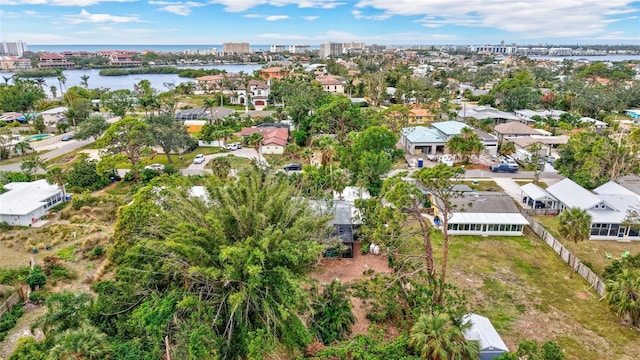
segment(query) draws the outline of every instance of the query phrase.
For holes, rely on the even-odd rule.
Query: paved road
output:
[[[42,160],[47,161],[62,155],[66,154],[86,145],[93,143],[95,140],[92,139],[88,140],[72,140],[65,142],[60,142],[44,148],[43,152],[38,155]],[[21,171],[20,167],[21,163],[17,162],[19,163],[15,163],[4,165],[0,164],[0,171]]]

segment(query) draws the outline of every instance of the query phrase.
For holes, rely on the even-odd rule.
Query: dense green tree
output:
[[[415,325],[412,327],[409,342],[410,347],[420,354],[422,359],[437,360],[461,360],[474,359],[479,357],[480,350],[478,341],[470,341],[466,340],[461,329],[453,324],[448,314],[444,313],[436,313],[434,314],[425,314],[419,317]]]
[[[268,175],[255,170],[240,173],[238,180],[230,180],[223,186],[209,186],[206,199],[193,198],[185,190],[166,188],[160,192],[155,188],[145,188],[134,197],[133,203],[120,211],[114,236],[116,241],[111,258],[117,268],[116,284],[127,284],[136,288],[117,292],[112,288],[98,289],[98,304],[112,303],[116,308],[110,307],[109,313],[119,315],[101,316],[101,322],[114,321],[118,324],[141,324],[134,334],[161,347],[163,338],[175,326],[182,328],[183,323],[195,321],[211,328],[216,336],[212,339],[222,358],[244,358],[252,351],[255,357],[262,358],[279,345],[294,352],[310,341],[310,335],[301,319],[310,304],[302,284],[306,273],[312,269],[323,249],[319,242],[328,235],[327,217],[315,213],[296,189],[289,185],[284,178]],[[127,329],[116,324],[115,329],[125,336]],[[126,299],[111,302],[109,298],[118,294]]]
[[[526,148],[530,155],[526,159],[525,163],[534,173],[534,184],[538,184],[541,173],[544,171],[544,159],[541,153],[542,147],[542,143],[536,142],[531,144]]]
[[[65,179],[71,191],[78,191],[88,190],[93,191],[101,189],[108,184],[108,179],[104,176],[98,173],[97,168],[97,162],[89,158],[87,154],[80,154],[79,160],[73,163],[70,168],[65,174]]]
[[[20,166],[21,171],[31,179],[34,177],[37,172],[41,169],[46,171],[46,166],[43,160],[39,156],[33,155],[23,160]]]
[[[363,153],[359,160],[359,168],[358,179],[362,181],[366,186],[367,190],[374,196],[377,196],[380,192],[382,185],[382,181],[381,177],[389,172],[392,167],[392,161],[389,155],[383,151],[377,152],[370,152],[368,151]]]
[[[559,216],[559,224],[558,231],[563,237],[569,241],[576,243],[583,241],[588,240],[590,236],[591,223],[592,217],[587,211],[574,206],[573,208],[565,209]],[[571,265],[570,276],[571,278],[575,269],[575,257],[573,257],[573,262]]]
[[[92,111],[92,105],[91,101],[83,98],[80,98],[73,100],[71,104],[65,113],[65,118],[70,121],[75,128],[79,124],[87,119],[90,115]]]
[[[162,115],[151,116],[146,119],[149,126],[150,134],[155,145],[161,147],[167,158],[169,164],[173,163],[171,156],[172,151],[174,153],[196,147],[196,142],[188,133],[185,126],[175,120],[173,116],[169,114],[160,114]]]
[[[126,155],[127,159],[132,166],[133,179],[138,179],[140,161],[143,154],[153,142],[153,138],[150,133],[149,126],[144,120],[133,118],[125,118],[112,124],[98,141],[97,144],[105,149],[108,155],[116,155],[122,153]]]
[[[37,101],[46,98],[45,94],[42,88],[32,81],[27,79],[21,79],[14,77],[12,85],[8,85],[0,86],[0,110],[7,112],[11,111],[22,112],[27,112],[33,109]]]
[[[559,151],[559,158],[554,165],[559,173],[571,179],[585,188],[592,189],[611,180],[616,180],[623,175],[638,173],[640,167],[638,157],[636,156],[640,142],[640,131],[633,130],[630,134],[621,129],[610,136],[606,136],[592,131],[584,131],[575,133],[571,135],[566,145],[562,146]]]
[[[25,280],[26,284],[33,290],[38,290],[42,286],[46,285],[46,275],[42,271],[42,269],[38,266],[34,266],[31,270],[28,276]]]
[[[101,100],[103,105],[115,116],[124,117],[129,110],[133,107],[134,95],[131,91],[126,89],[122,89],[109,92],[104,95]]]
[[[66,330],[79,328],[86,320],[93,300],[90,294],[82,293],[74,293],[66,291],[61,293],[53,293],[47,296],[45,303],[47,307],[47,313],[41,318],[36,321],[35,326],[43,330],[45,336],[61,334]]]
[[[81,122],[78,128],[74,134],[74,137],[78,139],[83,140],[90,138],[90,137],[96,140],[109,128],[109,124],[103,116],[99,115],[94,115],[88,117],[85,121]]]

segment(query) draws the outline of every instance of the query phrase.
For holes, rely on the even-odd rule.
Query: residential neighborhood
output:
[[[53,71],[55,76],[15,72],[0,87],[0,325],[0,358],[41,359],[37,353],[69,353],[67,339],[86,331],[98,337],[95,359],[260,359],[441,359],[422,355],[419,345],[424,333],[450,335],[449,346],[464,359],[635,359],[640,351],[640,312],[629,294],[638,294],[640,235],[640,70],[637,61],[542,59],[524,54],[543,52],[542,48],[500,44],[464,48],[383,46],[352,42],[328,42],[319,47],[274,45],[257,52],[247,43],[225,43],[221,51],[169,54],[125,50],[42,52],[27,55],[38,71]],[[68,73],[100,63],[100,76],[83,74],[82,85],[66,84]],[[107,89],[99,80],[113,76],[135,77],[128,89]],[[160,73],[178,77],[183,81],[156,89],[151,80]],[[552,48],[546,53],[573,54],[572,48]],[[59,320],[78,317],[76,324]]]

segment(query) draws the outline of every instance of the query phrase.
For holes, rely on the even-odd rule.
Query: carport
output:
[[[521,186],[521,198],[522,202],[531,208],[536,209],[552,209],[556,207],[558,200],[536,184],[531,183]]]

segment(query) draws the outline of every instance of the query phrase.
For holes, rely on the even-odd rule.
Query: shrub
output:
[[[25,281],[30,287],[33,290],[37,287],[45,286],[46,282],[46,277],[39,266],[35,266],[30,272],[28,277],[27,277]]]
[[[45,293],[40,291],[34,291],[29,294],[29,301],[34,304],[43,304],[46,298]]]
[[[0,342],[4,341],[7,334],[15,325],[17,321],[24,313],[23,309],[21,305],[16,305],[8,312],[4,313],[0,319]]]

